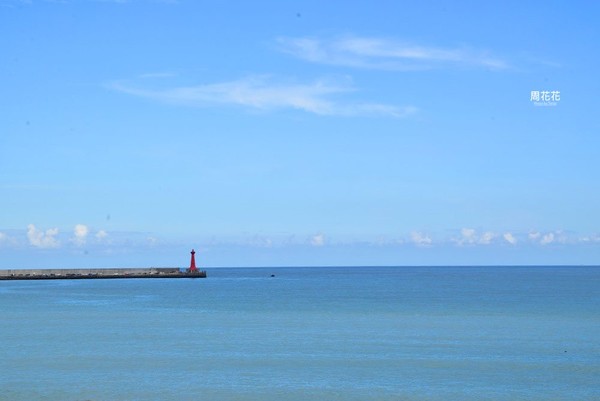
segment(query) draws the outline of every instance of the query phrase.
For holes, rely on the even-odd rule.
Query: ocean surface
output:
[[[245,400],[600,400],[600,268],[580,267],[395,267],[328,268],[246,268],[208,269],[208,279],[171,279],[0,281],[0,400],[16,401]]]

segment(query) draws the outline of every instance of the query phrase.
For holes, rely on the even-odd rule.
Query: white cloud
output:
[[[553,232],[548,232],[544,234],[536,232],[529,233],[528,237],[530,241],[538,243],[542,245],[546,245],[554,243],[563,243],[561,244],[581,242],[578,238],[574,237],[570,237],[561,230],[557,230]]]
[[[30,245],[40,248],[55,248],[60,245],[59,241],[55,238],[59,232],[58,228],[54,228],[44,231],[36,229],[35,225],[29,223],[28,228],[27,235]]]
[[[481,235],[477,234],[476,230],[472,228],[461,228],[461,237],[457,239],[452,240],[459,245],[473,245],[477,244],[486,245],[490,245],[497,236],[498,235],[490,231],[487,231],[482,234]]]
[[[325,238],[324,234],[320,233],[315,235],[310,238],[310,243],[312,246],[319,247],[324,246],[325,242]]]
[[[469,244],[474,244],[476,241],[476,230],[471,228],[462,228],[461,231],[461,237],[455,241],[458,245]]]
[[[518,242],[517,239],[509,232],[505,233],[503,235],[504,240],[511,244],[511,245],[515,245]]]
[[[9,235],[2,232],[0,232],[0,246],[4,244],[14,244],[15,241],[8,236]]]
[[[482,244],[486,244],[484,245],[490,244],[492,240],[496,237],[496,234],[493,233],[488,231],[481,235],[481,236],[479,239],[479,243]]]
[[[391,70],[418,70],[449,67],[450,66],[464,66],[481,67],[496,70],[510,68],[506,61],[492,55],[488,52],[480,50],[474,50],[466,47],[446,48],[418,45],[393,39],[369,37],[360,37],[355,36],[335,39],[301,38],[281,38],[277,40],[282,51],[304,60],[316,63],[338,65],[352,67]]]
[[[432,244],[432,239],[428,236],[425,234],[418,232],[412,232],[411,235],[411,241],[418,246],[428,246]]]
[[[282,109],[292,109],[325,116],[382,116],[398,118],[406,117],[417,112],[417,108],[413,106],[398,106],[374,103],[343,103],[333,100],[333,96],[355,90],[346,83],[340,84],[325,80],[320,80],[310,83],[280,83],[264,77],[250,77],[234,81],[157,90],[136,88],[122,83],[113,83],[110,87],[124,93],[170,103],[196,107],[206,107],[218,105],[236,105],[254,110],[267,111]]]
[[[598,235],[593,235],[589,236],[584,236],[579,238],[578,241],[578,242],[585,243],[591,243],[600,242],[600,236]]]
[[[80,246],[84,244],[85,244],[89,230],[87,226],[82,224],[76,224],[74,228],[74,241],[76,245]]]
[[[464,228],[462,229],[461,230],[461,234],[463,238],[464,239],[469,242],[474,242],[475,234],[476,230],[474,229],[468,228]]]
[[[558,230],[554,232],[555,234],[555,241],[562,244],[566,244],[572,242],[573,242],[573,238],[570,238],[568,234],[562,230]]]
[[[540,241],[540,244],[545,245],[552,243],[555,239],[554,233],[550,233],[543,235]]]

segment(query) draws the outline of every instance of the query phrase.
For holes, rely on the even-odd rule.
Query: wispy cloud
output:
[[[417,108],[413,106],[398,106],[368,102],[364,103],[346,103],[335,98],[341,94],[356,91],[346,82],[338,83],[327,80],[319,80],[308,83],[277,82],[266,76],[256,76],[233,81],[192,86],[187,86],[162,89],[145,89],[122,82],[116,82],[109,85],[112,89],[132,95],[169,103],[197,107],[208,107],[220,105],[234,105],[253,110],[264,111],[270,111],[284,109],[292,109],[325,116],[382,116],[398,118],[406,117],[416,112]]]
[[[351,36],[343,38],[325,39],[305,37],[295,38],[279,38],[277,42],[281,51],[310,62],[351,67],[390,70],[419,70],[441,68],[456,66],[485,68],[492,70],[500,70],[510,68],[509,63],[487,51],[473,49],[465,46],[449,48],[420,45],[395,39]]]
[[[152,79],[171,78],[177,75],[176,74],[172,72],[151,72],[147,73],[139,74],[139,78],[144,79]]]

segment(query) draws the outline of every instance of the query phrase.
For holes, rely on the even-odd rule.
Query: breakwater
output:
[[[39,280],[62,279],[106,279],[129,278],[206,278],[206,272],[198,270],[192,272],[188,269],[184,270],[177,268],[112,268],[90,269],[12,269],[0,270],[0,280]]]

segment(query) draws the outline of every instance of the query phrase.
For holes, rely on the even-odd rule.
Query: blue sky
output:
[[[470,1],[357,2],[287,1],[224,2],[160,1],[30,1],[0,0],[0,268],[37,267],[184,266],[195,247],[199,264],[210,266],[524,264],[598,264],[600,259],[600,122],[600,45],[600,6],[593,2],[513,1],[498,4]],[[532,101],[532,93],[553,93],[557,98],[547,102]]]

